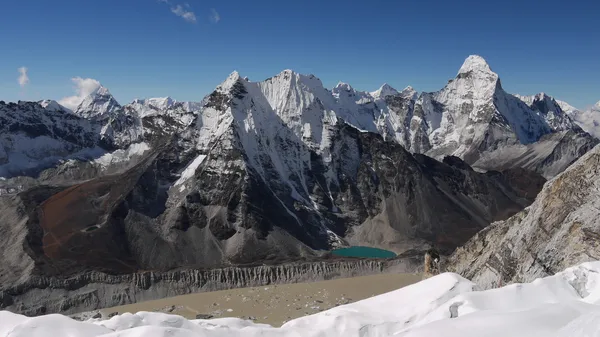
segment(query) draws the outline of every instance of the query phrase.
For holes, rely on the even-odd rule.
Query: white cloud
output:
[[[575,115],[570,115],[580,127],[585,131],[598,138],[600,138],[600,115],[597,110],[592,110],[594,109],[590,108],[584,111],[580,111]]]
[[[196,23],[196,18],[195,13],[190,10],[186,10],[183,6],[179,5],[176,6],[171,8],[172,13],[182,18],[188,22],[195,23]]]
[[[184,6],[180,5],[175,5],[172,1],[168,0],[156,0],[160,3],[163,3],[169,5],[172,13],[182,18],[186,21],[192,23],[196,23],[197,19],[195,13],[191,10],[191,6],[187,3],[184,3]]]
[[[23,88],[29,83],[28,70],[28,68],[26,67],[21,67],[17,69],[20,74],[19,78],[18,76],[18,81],[19,85]]]
[[[214,23],[218,23],[219,22],[221,18],[220,19],[220,15],[213,7],[211,10],[210,21]]]
[[[83,100],[83,99],[89,95],[101,86],[100,82],[94,79],[88,78],[75,77],[71,79],[75,86],[74,88],[76,95],[67,97],[65,97],[59,101],[59,105],[60,104],[72,110],[74,110]]]

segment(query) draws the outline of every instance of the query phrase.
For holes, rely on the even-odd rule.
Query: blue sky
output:
[[[48,98],[57,99],[74,94],[73,77],[93,78],[105,85],[122,104],[137,98],[169,95],[178,100],[200,100],[235,69],[252,80],[262,80],[288,68],[303,73],[316,74],[328,88],[343,80],[360,90],[376,90],[384,81],[399,89],[411,85],[420,91],[435,91],[443,87],[449,78],[454,77],[464,59],[471,54],[481,54],[500,76],[505,89],[512,93],[531,94],[543,91],[582,109],[600,100],[600,29],[598,22],[600,2],[591,0],[547,1],[430,0],[349,1],[309,0],[305,1],[223,0],[105,0],[101,1],[61,0],[2,1],[0,27],[0,99],[10,101]],[[20,87],[18,67],[26,67],[29,81]]]

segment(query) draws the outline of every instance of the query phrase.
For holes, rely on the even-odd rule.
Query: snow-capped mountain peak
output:
[[[411,86],[407,86],[407,87],[403,89],[400,93],[403,97],[410,98],[414,100],[416,100],[418,95],[418,92]]]
[[[146,100],[147,104],[149,104],[159,109],[164,110],[172,106],[175,102],[171,97],[167,96],[168,97],[150,98]]]
[[[86,97],[83,100],[74,111],[77,114],[85,118],[89,118],[102,117],[116,111],[121,108],[120,104],[115,99],[107,88],[101,85]]]
[[[337,102],[338,107],[337,110],[355,110],[351,106],[358,104],[362,104],[373,101],[375,99],[386,97],[380,92],[378,96],[374,96],[373,93],[358,91],[348,84],[343,82],[339,82],[332,90],[333,96]],[[349,118],[346,115],[345,118]]]
[[[350,84],[343,82],[340,81],[333,89],[336,91],[344,90],[345,91],[352,91],[354,90]]]
[[[241,79],[240,75],[237,71],[233,71],[227,78],[226,80],[219,85],[215,90],[221,93],[229,92],[235,83],[239,81]]]
[[[101,96],[106,96],[111,95],[109,90],[105,87],[101,85],[91,94],[93,94]]]
[[[486,60],[482,57],[478,55],[470,55],[464,62],[459,70],[458,74],[465,74],[471,72],[478,73],[493,74],[497,76],[492,70]]]
[[[57,101],[53,100],[43,100],[38,102],[41,106],[47,110],[52,111],[71,111],[66,108],[58,103]]]
[[[558,104],[554,99],[554,98],[550,96],[543,92],[540,92],[533,97],[533,100],[531,104],[537,105],[541,104],[545,104],[547,106],[552,106],[558,110],[558,109],[562,110]]]
[[[384,83],[379,89],[375,91],[370,93],[375,99],[383,98],[387,96],[390,96],[395,95],[399,93],[397,90],[386,83]]]
[[[162,97],[142,99],[136,99],[126,106],[134,109],[141,118],[145,117],[159,114],[163,113],[173,107],[178,102],[170,97],[168,96],[166,97]],[[185,110],[189,112],[200,109],[196,106],[192,106],[195,104],[199,104],[200,103],[186,102],[181,102]]]
[[[514,94],[512,95],[516,97],[525,103],[529,106],[532,104],[535,98],[535,95],[527,96],[518,94]]]

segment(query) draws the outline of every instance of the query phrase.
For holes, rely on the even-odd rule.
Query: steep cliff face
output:
[[[476,235],[452,255],[449,262],[448,270],[455,271],[485,287],[492,287],[513,282],[528,282],[536,278],[551,275],[558,271],[581,262],[597,260],[600,258],[600,249],[597,243],[600,238],[599,206],[600,194],[600,147],[597,146],[581,158],[564,172],[546,183],[544,187],[533,204],[507,220],[494,223]]]

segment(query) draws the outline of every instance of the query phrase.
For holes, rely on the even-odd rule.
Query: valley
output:
[[[178,102],[167,97],[140,100],[121,106],[106,87],[100,86],[72,110],[52,101],[0,104],[3,133],[2,186],[13,186],[0,196],[0,234],[9,239],[0,242],[0,251],[6,259],[0,266],[0,308],[30,315],[53,313],[71,314],[182,295],[257,286],[269,286],[380,274],[422,272],[424,253],[434,247],[449,261],[448,267],[462,272],[461,247],[499,222],[512,220],[533,204],[544,185],[599,143],[597,139],[586,133],[555,99],[544,94],[529,97],[506,94],[498,77],[483,58],[473,55],[467,58],[454,79],[438,92],[420,94],[410,87],[400,91],[386,85],[373,92],[360,92],[343,82],[328,90],[317,77],[286,70],[266,80],[254,83],[235,72],[200,102]]]
[[[307,283],[297,283],[285,285],[271,285],[263,287],[244,288],[186,295],[104,309],[99,311],[103,318],[115,313],[135,313],[141,311],[156,311],[179,315],[188,319],[205,318],[212,316],[213,318],[234,317],[251,320],[257,323],[264,323],[277,327],[290,320],[330,309],[337,306],[351,303],[388,292],[419,281],[423,278],[418,274],[388,273],[381,274]],[[97,312],[86,313],[86,317],[92,317]]]

